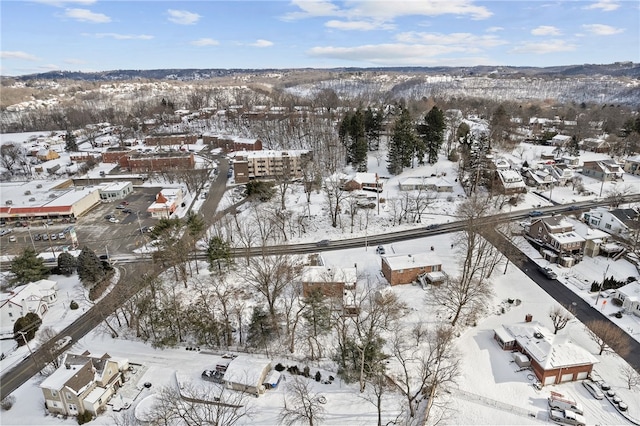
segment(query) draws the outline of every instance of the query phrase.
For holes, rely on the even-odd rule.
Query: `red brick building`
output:
[[[193,169],[195,166],[195,159],[193,153],[177,151],[167,152],[158,152],[147,154],[132,150],[124,150],[120,148],[106,150],[103,154],[103,161],[109,163],[118,163],[121,168],[128,169],[132,172],[149,172],[166,170],[185,169]]]
[[[442,264],[438,256],[433,253],[419,253],[415,254],[400,254],[396,255],[382,256],[382,272],[387,281],[393,286],[395,285],[408,284],[418,280],[418,275],[425,273],[428,277],[431,273],[431,281],[441,281],[441,276],[445,274],[442,271]]]
[[[215,148],[221,148],[225,153],[237,151],[261,151],[263,147],[261,139],[255,139],[243,138],[226,135],[203,134],[203,143],[207,145],[211,145]]]
[[[357,278],[357,272],[355,268],[331,268],[324,266],[308,266],[303,269],[301,278],[303,293],[304,297],[308,297],[314,289],[319,289],[325,297],[338,297],[343,298],[345,290],[351,290],[355,289]]]
[[[593,355],[583,348],[569,341],[566,335],[557,335],[537,322],[531,322],[531,316],[527,316],[526,322],[512,325],[505,325],[494,329],[494,338],[503,350],[513,351],[514,349],[523,354],[530,360],[530,365],[535,375],[543,386],[578,380],[583,380],[587,378],[598,361]]]
[[[197,135],[189,134],[166,134],[162,135],[157,135],[147,136],[145,139],[145,146],[157,146],[176,145],[195,144],[198,138]]]

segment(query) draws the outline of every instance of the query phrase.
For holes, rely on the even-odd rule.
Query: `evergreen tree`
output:
[[[438,153],[444,141],[444,131],[446,127],[444,112],[435,105],[425,116],[424,123],[417,126],[418,139],[420,143],[416,143],[416,155],[420,164],[424,163],[423,159],[425,152],[428,154],[428,160],[429,164],[435,164],[438,159]]]
[[[77,262],[77,266],[78,276],[85,286],[93,286],[105,277],[106,272],[98,256],[89,248],[85,246],[78,257]]]
[[[308,296],[303,299],[304,309],[302,316],[307,322],[310,335],[315,338],[326,333],[331,328],[331,311],[321,290],[317,288],[312,290]]]
[[[352,113],[348,111],[344,116],[342,120],[338,129],[338,134],[339,140],[345,148],[346,156],[345,160],[346,164],[351,163],[352,159],[352,153],[350,147],[350,132]]]
[[[76,138],[74,134],[71,131],[67,130],[65,137],[65,150],[68,152],[77,152],[79,151]]]
[[[274,337],[277,331],[268,312],[260,306],[254,306],[252,316],[249,326],[247,338],[247,343],[255,348],[266,347],[267,343]]]
[[[230,246],[228,242],[219,237],[215,236],[209,240],[207,251],[207,259],[209,264],[210,270],[214,270],[217,265],[218,270],[222,269],[221,268],[221,262],[227,265],[232,262],[231,251]]]
[[[388,162],[387,169],[391,174],[399,174],[403,171],[404,167],[410,167],[415,145],[416,137],[415,131],[409,111],[404,108],[399,117],[395,120],[392,132],[391,140],[389,144],[387,162]]]
[[[509,115],[503,105],[499,105],[493,113],[490,122],[490,129],[489,148],[491,148],[492,141],[500,146],[508,137],[508,133],[511,127],[511,119]]]
[[[367,156],[368,146],[365,131],[365,121],[361,110],[359,108],[353,116],[351,120],[349,131],[351,142],[352,162],[355,169],[360,172],[367,172]]]
[[[32,312],[28,312],[25,316],[18,318],[14,324],[13,332],[14,334],[14,338],[18,346],[22,346],[27,342],[33,339],[42,322],[41,318],[36,314]]]
[[[569,155],[574,156],[579,156],[579,150],[580,152],[579,146],[579,142],[577,136],[573,135],[568,145],[567,150]]]
[[[30,248],[25,248],[21,254],[12,261],[10,270],[13,275],[11,282],[17,284],[25,284],[47,278],[50,273],[49,269],[44,265],[44,260],[38,257],[36,252]]]
[[[372,110],[370,106],[364,113],[364,118],[365,132],[367,137],[368,147],[369,150],[378,150],[379,147],[380,135],[382,128],[382,119],[381,114],[377,112],[375,114]]]
[[[58,257],[58,270],[61,274],[69,276],[75,271],[76,267],[76,258],[68,252],[62,252]]]

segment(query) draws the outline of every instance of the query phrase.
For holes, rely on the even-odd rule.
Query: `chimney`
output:
[[[525,322],[530,323],[528,322],[532,322],[532,314],[526,314],[525,318]]]

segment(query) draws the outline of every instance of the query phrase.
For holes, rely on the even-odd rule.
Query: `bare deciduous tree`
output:
[[[625,356],[629,353],[630,349],[628,342],[628,337],[624,331],[611,322],[602,320],[594,320],[586,323],[587,331],[590,338],[598,345],[599,351],[598,355],[601,355],[606,352],[616,353],[621,356]]]
[[[285,406],[280,410],[279,420],[284,424],[289,426],[301,423],[307,423],[311,426],[319,424],[324,420],[325,409],[321,401],[321,396],[313,391],[308,379],[297,376],[291,381],[286,383],[287,396],[285,398]]]
[[[634,368],[629,365],[625,365],[620,371],[620,376],[624,381],[628,388],[628,390],[631,390],[639,385],[640,385],[640,375]]]
[[[559,305],[558,305],[550,310],[549,315],[552,321],[554,329],[554,334],[557,334],[558,331],[564,329],[569,321],[574,317],[572,308],[566,309]]]

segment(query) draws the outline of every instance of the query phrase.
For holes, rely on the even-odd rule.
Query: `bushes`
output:
[[[619,281],[615,279],[612,276],[608,278],[605,278],[604,282],[593,281],[591,285],[591,292],[596,292],[600,290],[617,289],[623,286],[629,282],[627,279],[627,282],[623,281]]]
[[[70,304],[70,309],[73,310],[77,310],[79,307],[78,303],[76,301],[72,300]]]
[[[15,396],[11,395],[7,395],[0,403],[0,407],[3,411],[7,411],[11,409],[15,402]]]
[[[93,417],[91,413],[87,411],[86,411],[83,413],[78,415],[77,418],[78,424],[81,425],[85,423],[87,423],[91,421]]]
[[[275,366],[275,370],[278,372],[281,372],[285,370],[285,367],[280,363],[279,363]]]

